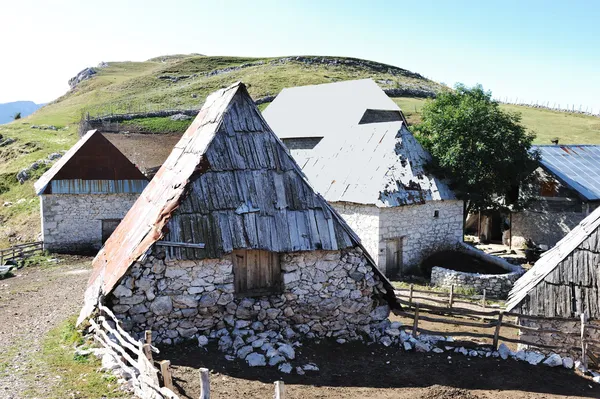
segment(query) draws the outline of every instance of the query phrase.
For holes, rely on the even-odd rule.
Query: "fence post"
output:
[[[449,308],[451,309],[453,307],[454,295],[454,284],[452,284],[450,288],[449,299]]]
[[[587,344],[585,341],[585,334],[586,330],[587,316],[585,313],[581,313],[580,317],[581,319],[581,352],[582,350],[581,362],[584,366],[586,371],[587,369]]]
[[[482,304],[483,309],[486,309],[486,289],[483,289]]]
[[[171,390],[173,390],[172,377],[170,367],[170,361],[168,360],[163,360],[159,362],[160,366],[160,370],[163,377],[163,382],[165,387]]]
[[[418,332],[418,326],[419,310],[419,306],[418,303],[415,307],[414,317],[413,330],[413,337],[417,338],[416,337]]]
[[[409,298],[409,302],[412,306],[413,294],[413,286],[415,285],[411,284],[410,285]]]
[[[153,360],[152,352],[151,348],[152,338],[152,331],[150,330],[146,330],[145,333],[145,343],[143,346],[143,350],[145,355],[150,362],[154,361]]]
[[[497,322],[494,334],[493,342],[493,346],[494,350],[498,350],[498,343],[501,326],[503,317],[503,311],[500,311],[499,313]]]
[[[199,369],[200,375],[200,399],[210,399],[210,379],[209,370],[205,368],[201,368]]]
[[[274,386],[275,386],[275,390],[274,399],[285,399],[285,385],[283,381],[275,381]]]

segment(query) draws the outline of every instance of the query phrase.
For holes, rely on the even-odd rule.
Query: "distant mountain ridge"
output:
[[[16,113],[21,112],[21,117],[25,117],[31,114],[44,105],[45,104],[37,104],[32,101],[16,101],[12,102],[0,104],[0,124],[10,123],[13,120]]]

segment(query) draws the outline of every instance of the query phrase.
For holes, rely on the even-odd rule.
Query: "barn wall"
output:
[[[398,207],[380,208],[379,250],[378,255],[380,265],[385,264],[386,249],[384,240],[402,238],[402,257],[403,271],[409,271],[418,266],[421,261],[434,251],[450,247],[463,240],[463,202],[458,200],[450,201],[432,201],[419,205],[410,205]],[[434,211],[439,211],[439,217],[434,217]]]
[[[97,251],[102,246],[102,219],[122,219],[138,198],[139,193],[129,193],[125,194],[55,194],[41,195],[42,229],[42,234],[45,248],[50,251],[71,253]]]
[[[162,252],[148,257],[144,263],[135,263],[109,297],[112,308],[127,329],[140,334],[145,330],[151,330],[156,333],[156,342],[167,344],[176,343],[202,334],[207,335],[222,329],[251,329],[258,332],[264,329],[282,331],[289,327],[302,335],[323,337],[332,335],[338,338],[355,339],[363,332],[369,332],[371,324],[389,317],[388,304],[373,298],[381,285],[359,248],[341,251],[319,251],[280,254],[283,286],[281,294],[252,298],[235,297],[232,255],[227,255],[221,259],[214,259],[177,261],[165,260]]]
[[[380,209],[374,205],[369,205],[357,204],[346,202],[333,202],[331,204],[353,230],[360,238],[362,244],[374,260],[378,263],[379,243],[379,221]],[[381,271],[385,273],[385,261],[377,265]]]
[[[583,220],[588,214],[581,212],[546,212],[525,211],[512,214],[512,245],[517,248],[523,246],[528,238],[538,245],[547,245],[549,248],[554,246],[559,241]]]
[[[543,345],[557,346],[563,350],[553,350],[520,344],[519,349],[535,348],[536,350],[546,354],[557,353],[563,356],[568,355],[578,360],[580,356],[580,351],[570,349],[581,347],[580,332],[581,334],[581,325],[578,321],[536,320],[530,320],[520,319],[517,324],[529,327],[544,329],[554,329],[573,334],[569,336],[553,334],[541,334],[520,330],[519,339]],[[600,330],[591,329],[587,329],[587,337],[596,340],[600,340]],[[600,323],[597,319],[589,323],[600,327]]]

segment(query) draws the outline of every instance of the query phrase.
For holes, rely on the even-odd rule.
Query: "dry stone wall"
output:
[[[374,260],[378,263],[379,241],[380,209],[374,205],[369,205],[357,204],[346,202],[334,202],[330,203],[360,238],[362,244]],[[385,261],[378,264],[379,268],[384,272]]]
[[[47,250],[59,252],[86,252],[100,249],[102,245],[102,219],[122,219],[137,200],[139,193],[125,193],[123,194],[49,194],[41,196],[42,232],[44,245]]]
[[[156,343],[170,344],[197,337],[218,337],[229,336],[229,332],[242,331],[250,335],[263,331],[285,331],[311,338],[316,337],[333,337],[337,339],[353,340],[369,333],[372,325],[385,320],[389,314],[389,306],[381,297],[384,287],[367,262],[359,248],[353,250],[300,252],[280,254],[282,293],[253,298],[235,295],[232,254],[220,259],[209,259],[193,261],[166,260],[163,253],[154,253],[141,263],[135,263],[107,300],[114,312],[123,322],[124,327],[135,334],[152,329]]]
[[[424,204],[385,208],[380,208],[380,218],[378,264],[385,265],[386,249],[385,240],[402,238],[402,263],[403,271],[410,271],[417,267],[424,258],[436,251],[455,247],[457,243],[462,241],[463,233],[463,202],[456,200],[451,201],[429,201]]]
[[[512,245],[516,247],[523,247],[527,239],[531,239],[536,245],[544,245],[552,247],[567,234],[585,218],[587,214],[583,212],[543,212],[523,211],[512,214]]]
[[[438,266],[432,268],[431,279],[430,283],[434,286],[439,287],[449,288],[453,285],[468,290],[473,290],[478,294],[482,294],[484,289],[486,290],[486,296],[492,298],[499,298],[506,299],[516,280],[523,276],[524,270],[502,274],[483,274],[462,272],[443,268]]]

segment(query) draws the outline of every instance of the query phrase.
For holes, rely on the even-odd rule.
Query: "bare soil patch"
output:
[[[470,399],[529,398],[558,398],[569,397],[592,398],[600,397],[600,386],[566,369],[535,366],[512,360],[470,358],[454,353],[441,354],[405,352],[398,348],[356,343],[340,345],[334,342],[309,343],[297,350],[298,365],[314,362],[321,370],[301,376],[294,373],[287,375],[268,367],[250,368],[241,360],[227,361],[214,345],[206,351],[191,344],[162,348],[161,356],[170,360],[173,366],[175,384],[182,398],[198,398],[200,393],[198,367],[205,367],[211,369],[211,398],[270,398],[273,394],[273,382],[277,380],[286,381],[286,398],[341,398],[345,399],[374,398]]]

